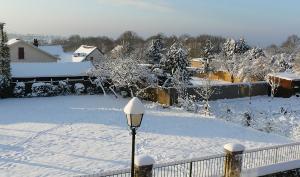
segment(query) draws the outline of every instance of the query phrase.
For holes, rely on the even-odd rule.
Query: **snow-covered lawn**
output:
[[[69,176],[95,173],[130,167],[131,139],[122,109],[129,99],[116,99],[110,96],[66,96],[63,97],[8,99],[0,100],[0,176],[28,177],[39,176]],[[164,109],[153,103],[145,102],[147,108],[142,125],[137,134],[137,154],[147,154],[152,156],[158,163],[210,155],[222,152],[224,143],[242,143],[248,148],[256,148],[271,145],[292,142],[288,138],[260,132],[250,128],[246,128],[215,119],[202,117],[198,114],[188,113],[176,108]],[[213,102],[212,105],[221,108],[223,104],[222,102]],[[269,99],[261,97],[254,99]]]

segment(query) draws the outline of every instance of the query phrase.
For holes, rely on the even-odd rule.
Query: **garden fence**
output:
[[[224,176],[225,163],[227,156],[224,154],[217,155],[187,160],[161,164],[155,165],[153,166],[152,175],[154,177],[219,177]],[[240,155],[242,159],[242,170],[246,170],[269,165],[296,160],[300,160],[300,143],[294,143],[290,144],[280,145],[244,151],[244,153]],[[125,169],[127,170],[109,172],[101,174],[88,175],[80,176],[78,177],[130,177],[130,169]]]

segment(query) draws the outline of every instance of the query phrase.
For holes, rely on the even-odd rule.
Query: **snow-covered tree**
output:
[[[280,78],[276,77],[275,78],[274,72],[272,75],[268,75],[266,79],[269,84],[271,88],[271,93],[272,99],[276,94],[280,85]]]
[[[234,82],[234,77],[237,76],[240,71],[241,67],[242,69],[241,65],[243,62],[245,57],[245,53],[251,49],[249,45],[247,44],[246,43],[244,39],[240,39],[239,41],[235,41],[234,39],[228,39],[223,45],[221,59],[221,64],[224,69],[231,75],[231,82]]]
[[[175,42],[170,48],[164,61],[161,62],[161,68],[164,72],[166,76],[166,79],[162,87],[174,87],[177,91],[181,100],[185,100],[188,95],[187,92],[187,87],[190,83],[190,74],[187,68],[189,65],[188,56],[188,52],[186,48],[179,42]]]
[[[214,70],[212,63],[212,60],[214,57],[212,53],[213,53],[214,48],[211,41],[209,40],[207,40],[203,48],[203,60],[205,61],[204,68],[204,72],[206,73],[210,72]]]
[[[148,58],[148,62],[151,64],[159,64],[162,58],[164,57],[162,51],[163,53],[164,47],[164,46],[161,38],[156,39],[152,40],[148,48],[147,47],[146,55]]]
[[[9,48],[7,44],[7,36],[5,32],[4,31],[4,25],[0,23],[0,97],[7,96],[8,96],[10,83],[11,78],[10,63],[10,57]]]
[[[163,66],[162,68],[168,73],[172,75],[178,70],[180,70],[180,72],[186,72],[187,74],[187,67],[189,66],[188,53],[187,49],[179,42],[175,42],[170,48],[168,52],[167,51],[167,56],[163,62]],[[188,79],[189,79],[189,75],[184,76]]]
[[[252,48],[246,43],[246,42],[243,38],[237,41],[233,39],[227,39],[225,43],[224,42],[223,47],[222,49],[225,55],[228,56],[233,56],[235,54],[242,54],[246,52],[250,49]]]
[[[156,85],[156,77],[151,73],[150,69],[146,66],[139,64],[139,61],[135,58],[127,57],[129,58],[114,60],[116,61],[112,63],[110,77],[112,81],[112,84],[117,88],[124,88],[129,90],[131,97],[135,96],[139,96],[144,93],[145,90]]]
[[[205,115],[209,115],[210,113],[210,108],[209,101],[211,97],[215,92],[216,91],[212,86],[211,81],[210,79],[206,79],[204,82],[204,83],[201,88],[197,89],[195,89],[195,92],[199,95],[200,95],[203,100],[204,104],[203,106]]]

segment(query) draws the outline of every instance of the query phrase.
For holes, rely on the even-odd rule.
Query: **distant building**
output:
[[[60,45],[40,45],[38,48],[56,57],[60,59],[59,62],[65,63],[66,62],[73,62],[72,58],[73,54],[74,53],[68,52],[64,52],[63,47]]]
[[[93,63],[95,63],[99,62],[104,59],[104,55],[102,51],[97,48],[98,47],[93,46],[81,45],[74,53],[72,59],[73,62],[77,62],[90,61]]]
[[[48,53],[38,48],[38,44],[36,42],[35,45],[31,44],[28,43],[20,39],[12,39],[7,42],[7,43],[10,49],[10,56],[11,62],[28,63],[39,63],[52,62],[56,62],[60,59],[59,58]]]
[[[269,73],[268,78],[279,84],[279,86],[276,91],[275,96],[282,97],[290,97],[295,94],[300,93],[300,75],[293,73],[282,72],[280,73],[276,73],[270,74]]]

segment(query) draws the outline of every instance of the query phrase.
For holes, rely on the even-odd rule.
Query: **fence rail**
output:
[[[225,162],[227,158],[225,154],[219,154],[217,155],[193,159],[173,162],[154,165],[152,172],[152,177],[219,177],[224,176]],[[242,162],[242,170],[252,169],[259,167],[266,166],[283,162],[287,162],[295,160],[300,160],[300,142],[294,143],[255,149],[245,151],[241,154]],[[130,171],[128,168],[127,170],[117,171],[104,173],[100,174],[92,175],[78,176],[81,177],[130,177]]]

